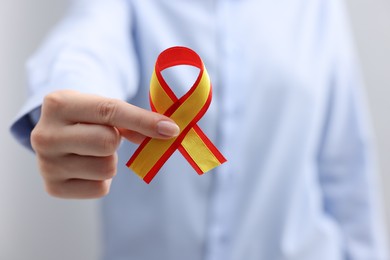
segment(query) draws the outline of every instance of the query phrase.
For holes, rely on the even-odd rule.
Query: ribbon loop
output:
[[[224,157],[196,124],[206,112],[211,102],[212,96],[212,89],[210,79],[206,69],[201,59],[197,53],[185,47],[172,47],[162,52],[157,59],[151,80],[149,97],[152,110],[169,117],[174,120],[181,130],[179,135],[175,138],[165,140],[146,138],[137,149],[126,165],[148,184],[151,181],[163,165],[177,148],[195,170],[200,175],[227,161]],[[179,100],[165,81],[161,73],[162,70],[179,65],[189,65],[199,68],[199,74],[195,82],[188,92],[187,92]]]

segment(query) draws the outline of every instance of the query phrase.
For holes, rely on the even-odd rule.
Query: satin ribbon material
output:
[[[207,111],[212,99],[212,88],[209,76],[203,62],[197,53],[190,49],[185,47],[172,47],[162,52],[157,59],[151,80],[149,97],[152,110],[169,117],[174,120],[181,130],[179,135],[175,138],[164,140],[150,138],[146,138],[141,144],[129,160],[126,165],[147,183],[150,183],[163,165],[177,148],[199,175],[200,175],[227,161],[224,157],[201,130],[197,123]],[[172,90],[164,80],[161,73],[165,69],[180,65],[188,65],[196,67],[200,70],[197,79],[188,92],[178,99]]]

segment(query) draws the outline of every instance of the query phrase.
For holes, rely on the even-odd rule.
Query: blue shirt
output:
[[[80,0],[74,2],[66,17],[53,31],[40,49],[29,62],[29,86],[31,94],[12,128],[14,135],[27,146],[35,115],[45,95],[55,90],[66,88],[127,100],[135,105],[148,108],[148,86],[156,57],[163,49],[178,45],[190,47],[201,55],[210,74],[214,92],[211,106],[199,125],[227,158],[229,162],[202,176],[198,176],[178,151],[171,157],[149,186],[126,168],[125,163],[138,146],[124,142],[119,151],[118,176],[114,179],[110,194],[102,201],[103,229],[103,258],[113,260],[134,259],[201,260],[382,260],[387,259],[373,163],[372,146],[363,104],[358,73],[342,6],[338,0],[281,0],[271,1],[249,0]],[[188,85],[189,76],[185,73],[175,73],[171,80],[183,92],[180,86]]]

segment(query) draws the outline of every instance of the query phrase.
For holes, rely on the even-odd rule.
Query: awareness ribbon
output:
[[[190,49],[185,47],[172,47],[164,51],[158,56],[151,79],[149,97],[151,109],[154,111],[169,117],[174,120],[180,129],[180,134],[176,137],[171,139],[165,140],[150,138],[149,137],[144,140],[129,160],[126,165],[147,183],[150,183],[163,165],[174,152],[177,148],[199,175],[200,175],[227,161],[224,157],[201,130],[197,123],[203,116],[207,110],[211,102],[212,96],[212,88],[210,79],[202,60],[197,53]],[[179,65],[188,65],[193,66],[199,69],[199,74],[193,86],[179,100],[163,78],[161,72],[165,69]]]

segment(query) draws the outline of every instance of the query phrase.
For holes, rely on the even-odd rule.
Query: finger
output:
[[[57,158],[43,158],[38,156],[42,176],[47,180],[56,181],[62,181],[72,179],[80,179],[100,181],[111,179],[116,175],[117,167],[117,154],[115,153],[114,155],[103,157],[81,156],[73,154]]]
[[[50,136],[47,131],[42,133],[38,139],[35,135],[35,149],[39,154],[53,157],[68,154],[76,154],[86,156],[95,156],[102,157],[109,156],[115,153],[121,141],[121,136],[118,130],[114,127],[102,125],[86,124],[79,123],[72,125],[66,125],[55,131],[51,131]]]
[[[118,128],[124,128],[130,130],[155,138],[171,138],[178,135],[180,131],[179,127],[169,118],[160,114],[143,109],[120,100],[101,97],[99,96],[84,94],[72,91],[58,91],[46,96],[43,106],[43,111],[49,115],[64,118],[72,123],[79,122],[90,123],[114,126]],[[53,114],[53,111],[60,114]]]
[[[142,142],[146,137],[146,136],[134,131],[121,128],[118,128],[119,133],[120,131],[121,136],[125,138],[131,142],[138,144],[142,143]]]
[[[111,180],[100,181],[86,180],[76,179],[72,179],[62,182],[57,182],[49,181],[45,182],[45,185],[47,193],[55,197],[67,199],[86,199],[99,198],[104,196],[108,194],[110,189]]]

